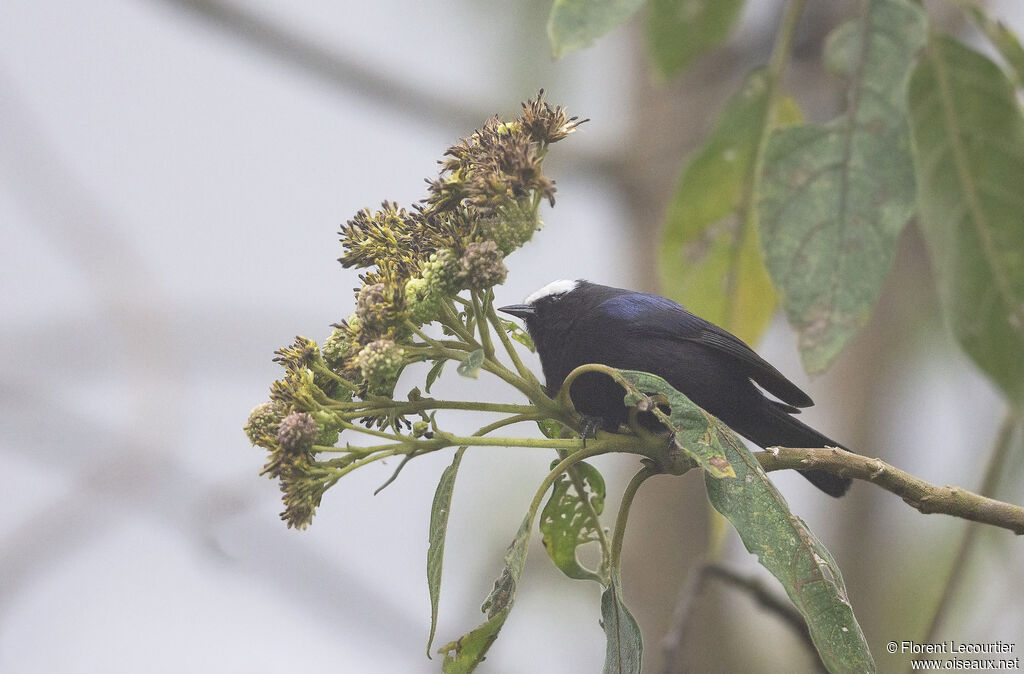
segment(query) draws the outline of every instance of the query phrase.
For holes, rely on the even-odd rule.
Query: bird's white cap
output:
[[[551,282],[528,296],[525,300],[525,304],[532,305],[536,302],[546,297],[563,295],[576,289],[579,285],[579,281],[574,280],[560,279]]]

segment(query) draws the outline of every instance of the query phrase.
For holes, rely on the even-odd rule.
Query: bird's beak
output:
[[[498,311],[520,318],[525,319],[535,314],[535,312],[532,306],[520,304],[522,305],[511,305],[499,308]]]

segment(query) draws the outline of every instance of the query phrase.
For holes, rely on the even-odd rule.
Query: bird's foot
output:
[[[596,438],[597,431],[601,429],[604,425],[603,417],[587,415],[582,415],[579,431],[585,448],[587,439],[590,438]]]

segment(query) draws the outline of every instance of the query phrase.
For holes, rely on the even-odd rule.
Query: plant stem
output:
[[[775,109],[785,69],[791,55],[797,26],[803,11],[805,0],[794,0],[786,6],[779,32],[774,42],[767,72],[767,100],[754,155],[745,181],[738,208],[740,229],[735,236],[730,255],[729,271],[725,284],[725,294],[724,327],[731,330],[736,326],[736,276],[745,238],[749,236],[755,236],[758,222],[756,205],[761,186],[764,164],[764,157],[770,135],[775,126]]]
[[[617,575],[621,566],[621,553],[626,525],[631,506],[637,491],[643,482],[659,472],[652,464],[645,462],[645,466],[632,477],[623,494],[616,520],[611,549],[611,573]]]
[[[471,291],[471,299],[477,327],[484,350],[485,358],[494,360],[495,352],[493,344],[490,335],[489,324],[478,294],[476,291]]]
[[[405,324],[418,336],[424,341],[424,345],[415,343],[411,346],[417,347],[452,348],[469,352],[473,350],[473,346],[467,343],[451,340],[438,340],[429,336],[418,326],[408,319]]]
[[[449,302],[442,302],[443,318],[438,320],[463,340],[467,344],[475,347],[479,346],[473,338],[472,334],[467,331],[465,326],[462,321],[458,318],[457,314]]]
[[[354,409],[350,407],[340,407],[344,419],[364,417],[375,413],[389,411],[394,411],[400,414],[406,414],[435,409],[446,409],[515,414],[530,414],[538,411],[536,407],[532,405],[509,404],[466,401],[451,401],[431,399],[422,399],[406,402],[402,402],[387,400],[376,404],[371,401],[368,405]],[[329,405],[327,409],[339,409],[339,406]]]
[[[504,418],[482,427],[476,431],[473,435],[485,435],[502,427],[526,421],[535,421],[541,418],[537,413],[531,414],[520,414]]]
[[[501,324],[501,319],[497,315],[492,303],[487,306],[489,320],[493,326],[515,367],[522,378],[540,387],[540,383],[532,371],[524,365],[515,348]]]
[[[769,76],[771,80],[770,84],[773,88],[777,87],[792,51],[796,30],[803,11],[806,0],[792,0],[787,6],[782,19],[782,24],[774,42],[768,68]]]
[[[326,482],[328,489],[335,484],[345,475],[361,467],[373,462],[394,456],[397,452],[385,452],[387,451],[372,455],[359,459],[344,467],[336,470],[330,478]]]

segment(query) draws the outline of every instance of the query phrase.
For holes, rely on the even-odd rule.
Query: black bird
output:
[[[593,363],[647,372],[661,377],[696,404],[760,447],[843,447],[791,416],[812,405],[812,399],[734,335],[686,310],[677,303],[655,295],[595,284],[584,280],[558,280],[528,296],[524,304],[501,307],[500,311],[524,319],[541,360],[549,396],[557,393],[567,375],[578,366]],[[604,374],[587,373],[574,380],[570,394],[576,409],[584,416],[599,418],[599,427],[613,432],[628,420],[623,389]],[[843,496],[852,481],[820,470],[800,471],[812,484],[833,497]],[[763,389],[780,400],[772,400],[759,389]]]

